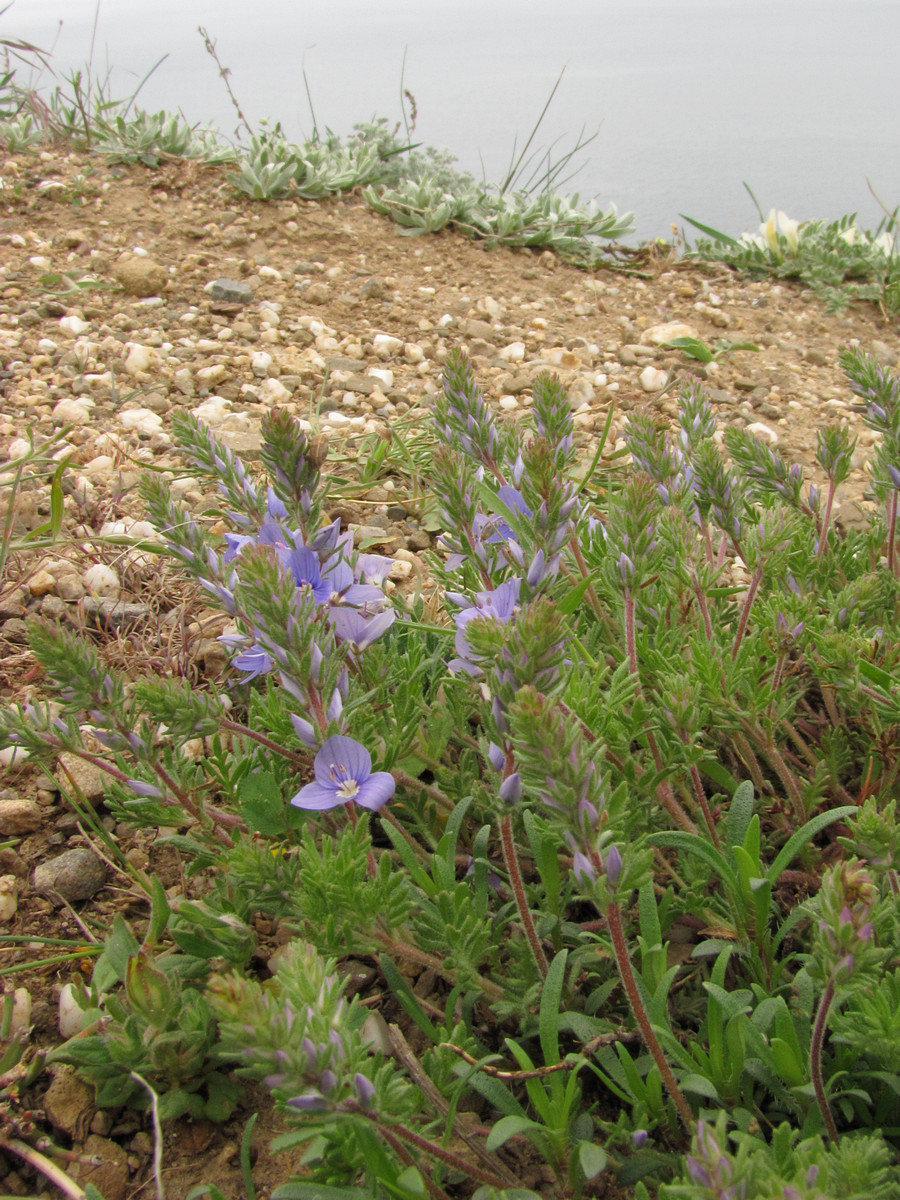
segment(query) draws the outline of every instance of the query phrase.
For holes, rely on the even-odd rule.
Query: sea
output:
[[[780,208],[794,219],[833,218],[856,211],[860,227],[872,230],[900,201],[900,0],[485,0],[114,0],[16,0],[0,14],[0,38],[27,40],[50,52],[50,67],[29,81],[46,91],[79,68],[115,98],[129,97],[142,82],[135,103],[152,111],[172,109],[235,140],[238,118],[219,71],[220,65],[250,125],[278,122],[292,140],[327,130],[346,136],[355,124],[383,116],[412,141],[450,151],[461,168],[490,183],[504,180],[528,143],[521,182],[536,178],[584,141],[556,182],[559,190],[636,214],[633,241],[695,233],[686,216],[734,236],[759,225],[758,209]],[[215,45],[219,66],[205,48],[202,30]]]

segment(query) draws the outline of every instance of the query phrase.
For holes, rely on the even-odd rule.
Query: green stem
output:
[[[822,1073],[822,1050],[828,1015],[834,996],[834,980],[829,980],[820,1000],[813,1028],[810,1049],[810,1073],[818,1106],[829,1138],[836,1144],[839,1139],[837,1128],[827,1100]]]
[[[652,1027],[637,985],[625,940],[618,903],[611,900],[606,911],[606,917],[618,969],[629,1004],[636,1019],[644,1042],[651,1054],[682,1122],[690,1134],[694,1128],[694,1116],[676,1080]]]

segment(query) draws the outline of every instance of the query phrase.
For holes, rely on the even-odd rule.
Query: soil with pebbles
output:
[[[613,404],[612,452],[631,409],[676,412],[669,375],[701,377],[722,425],[749,426],[821,483],[814,461],[817,431],[826,423],[848,422],[860,439],[837,517],[848,524],[862,520],[873,436],[859,421],[837,359],[841,348],[855,340],[889,366],[897,363],[900,329],[870,305],[831,315],[801,286],[748,281],[722,268],[692,266],[660,248],[620,258],[631,270],[582,271],[532,250],[490,249],[454,233],[408,238],[352,195],[322,203],[249,201],[227,182],[228,169],[174,161],[151,172],[77,154],[44,153],[8,157],[0,169],[0,508],[15,540],[47,519],[51,500],[46,476],[20,487],[10,514],[11,476],[2,463],[64,431],[51,450],[66,455],[63,541],[51,553],[12,553],[0,589],[0,689],[5,703],[42,697],[42,676],[26,646],[27,624],[36,614],[88,628],[109,662],[223,684],[228,668],[218,641],[222,621],[166,560],[92,540],[105,533],[148,533],[135,485],[144,464],[169,472],[173,487],[198,514],[208,506],[210,487],[187,470],[170,436],[172,413],[194,411],[251,464],[258,455],[260,417],[276,404],[327,435],[336,469],[351,479],[374,435],[427,420],[447,353],[464,347],[489,401],[505,421],[527,416],[534,376],[549,367],[567,387],[583,452],[590,456]],[[0,768],[0,907],[8,934],[81,938],[85,927],[101,934],[117,911],[140,924],[147,911],[123,874],[101,860],[60,793],[74,781],[103,814],[101,777],[70,757],[51,779],[7,760]],[[108,1200],[124,1200],[147,1186],[153,1146],[144,1115],[94,1109],[89,1091],[63,1071],[28,1098],[46,1112],[44,1127],[59,1144],[102,1155],[109,1170],[100,1183]],[[424,558],[435,532],[390,475],[348,494],[334,509],[362,542],[398,559],[391,585],[403,589],[428,575]],[[176,1122],[166,1135],[163,1176],[170,1195],[183,1195],[194,1182],[216,1183],[229,1200],[242,1194],[236,1146],[241,1123]],[[7,978],[31,992],[35,1044],[58,1041],[56,999],[72,963]],[[134,866],[156,872],[167,886],[182,885],[181,863],[150,831],[137,831],[103,818]],[[756,344],[703,366],[657,343],[680,334]],[[289,1160],[264,1149],[276,1123],[263,1103],[255,1175],[261,1199],[290,1174]],[[19,1159],[0,1159],[3,1191],[36,1186]],[[93,858],[93,870],[56,862],[75,852]],[[38,952],[3,949],[1,961],[22,962]]]

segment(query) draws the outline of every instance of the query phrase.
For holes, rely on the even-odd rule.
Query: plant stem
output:
[[[54,1163],[29,1145],[18,1139],[0,1138],[0,1147],[11,1151],[43,1175],[66,1196],[73,1200],[85,1200],[85,1191]]]
[[[746,628],[753,602],[761,581],[763,572],[763,563],[760,563],[755,570],[751,579],[740,618],[736,636],[732,651],[732,662],[736,659]]]
[[[837,1128],[827,1100],[822,1074],[822,1049],[829,1010],[834,997],[834,982],[830,979],[820,1000],[813,1028],[810,1049],[810,1073],[817,1104],[829,1137],[835,1144],[839,1139]]]
[[[892,575],[897,575],[897,561],[895,543],[898,502],[898,493],[896,489],[892,489],[888,499],[888,569]]]
[[[606,917],[618,969],[629,1004],[638,1023],[644,1042],[651,1054],[682,1122],[690,1134],[694,1128],[694,1116],[676,1080],[652,1027],[637,986],[622,927],[620,910],[617,901],[610,901],[606,911]]]
[[[523,924],[524,930],[541,977],[546,978],[549,968],[547,960],[539,940],[528,905],[520,870],[512,832],[512,816],[507,813],[500,818],[500,833],[503,852],[518,911]]]
[[[721,843],[697,767],[693,764],[690,768],[690,774],[695,796],[699,805],[712,840],[717,849],[721,849]]]
[[[826,544],[833,502],[836,490],[836,482],[834,478],[830,476],[829,481],[829,488],[822,523],[817,554],[817,559],[821,559]]]
[[[221,728],[254,741],[302,766],[308,765],[310,756],[285,747],[264,735],[238,722],[223,718],[220,723]]]

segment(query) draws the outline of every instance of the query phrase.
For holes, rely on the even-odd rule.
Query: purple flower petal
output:
[[[359,791],[355,798],[356,803],[360,806],[369,810],[376,811],[382,807],[393,795],[397,784],[390,772],[376,772],[360,785]]]
[[[306,785],[291,799],[290,803],[294,806],[311,811],[324,811],[339,806],[347,801],[343,798],[334,787],[326,787],[314,782]]]
[[[367,750],[358,742],[351,738],[341,735],[333,735],[324,742],[315,759],[314,769],[317,782],[323,786],[338,789],[345,781],[354,780],[358,785],[368,779],[371,773],[371,758]]]

